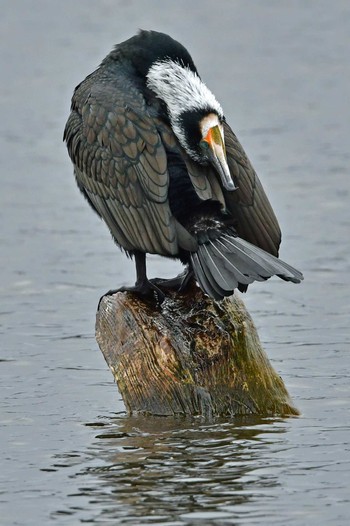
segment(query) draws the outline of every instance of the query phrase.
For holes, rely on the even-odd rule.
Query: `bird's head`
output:
[[[165,103],[172,128],[180,144],[192,159],[201,164],[211,164],[219,174],[223,187],[230,191],[236,188],[229,170],[226,155],[223,124],[224,120],[223,110],[213,94],[201,80],[196,71],[190,67],[176,60],[165,58],[152,64],[147,73],[147,87],[155,93],[157,97]]]

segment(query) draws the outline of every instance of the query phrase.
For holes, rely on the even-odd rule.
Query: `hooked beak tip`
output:
[[[219,152],[219,156],[217,153],[213,155],[211,160],[219,175],[223,186],[227,191],[233,191],[237,189],[237,187],[234,182],[230,172],[225,153],[223,152]]]
[[[226,190],[231,191],[236,190],[237,188],[233,182],[234,181],[226,181],[224,185]]]

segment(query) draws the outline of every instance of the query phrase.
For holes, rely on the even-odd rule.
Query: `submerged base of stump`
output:
[[[161,306],[147,302],[131,293],[120,292],[102,299],[96,321],[96,339],[117,383],[128,412],[167,416],[172,415],[201,415],[207,417],[255,414],[260,415],[298,415],[298,410],[294,407],[282,380],[272,367],[261,345],[256,329],[241,299],[236,295],[219,302],[206,298],[198,287],[192,286],[185,294],[170,294]]]

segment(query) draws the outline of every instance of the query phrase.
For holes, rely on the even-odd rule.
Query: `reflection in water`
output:
[[[245,416],[234,423],[223,423],[208,424],[195,421],[144,417],[121,417],[105,423],[87,424],[99,430],[94,443],[88,451],[88,458],[83,462],[89,466],[77,473],[80,492],[74,496],[88,497],[90,511],[94,510],[94,518],[89,517],[88,523],[114,519],[121,523],[138,524],[142,517],[142,523],[176,524],[200,521],[206,524],[230,524],[243,515],[253,518],[250,502],[263,495],[268,497],[268,490],[279,484],[276,470],[270,461],[269,470],[265,470],[265,460],[261,454],[268,449],[273,441],[275,451],[279,441],[277,435],[286,431],[286,421]]]

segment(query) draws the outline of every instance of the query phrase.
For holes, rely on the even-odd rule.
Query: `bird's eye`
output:
[[[199,144],[201,149],[204,151],[207,151],[209,149],[209,145],[207,141],[203,140],[201,140]]]

